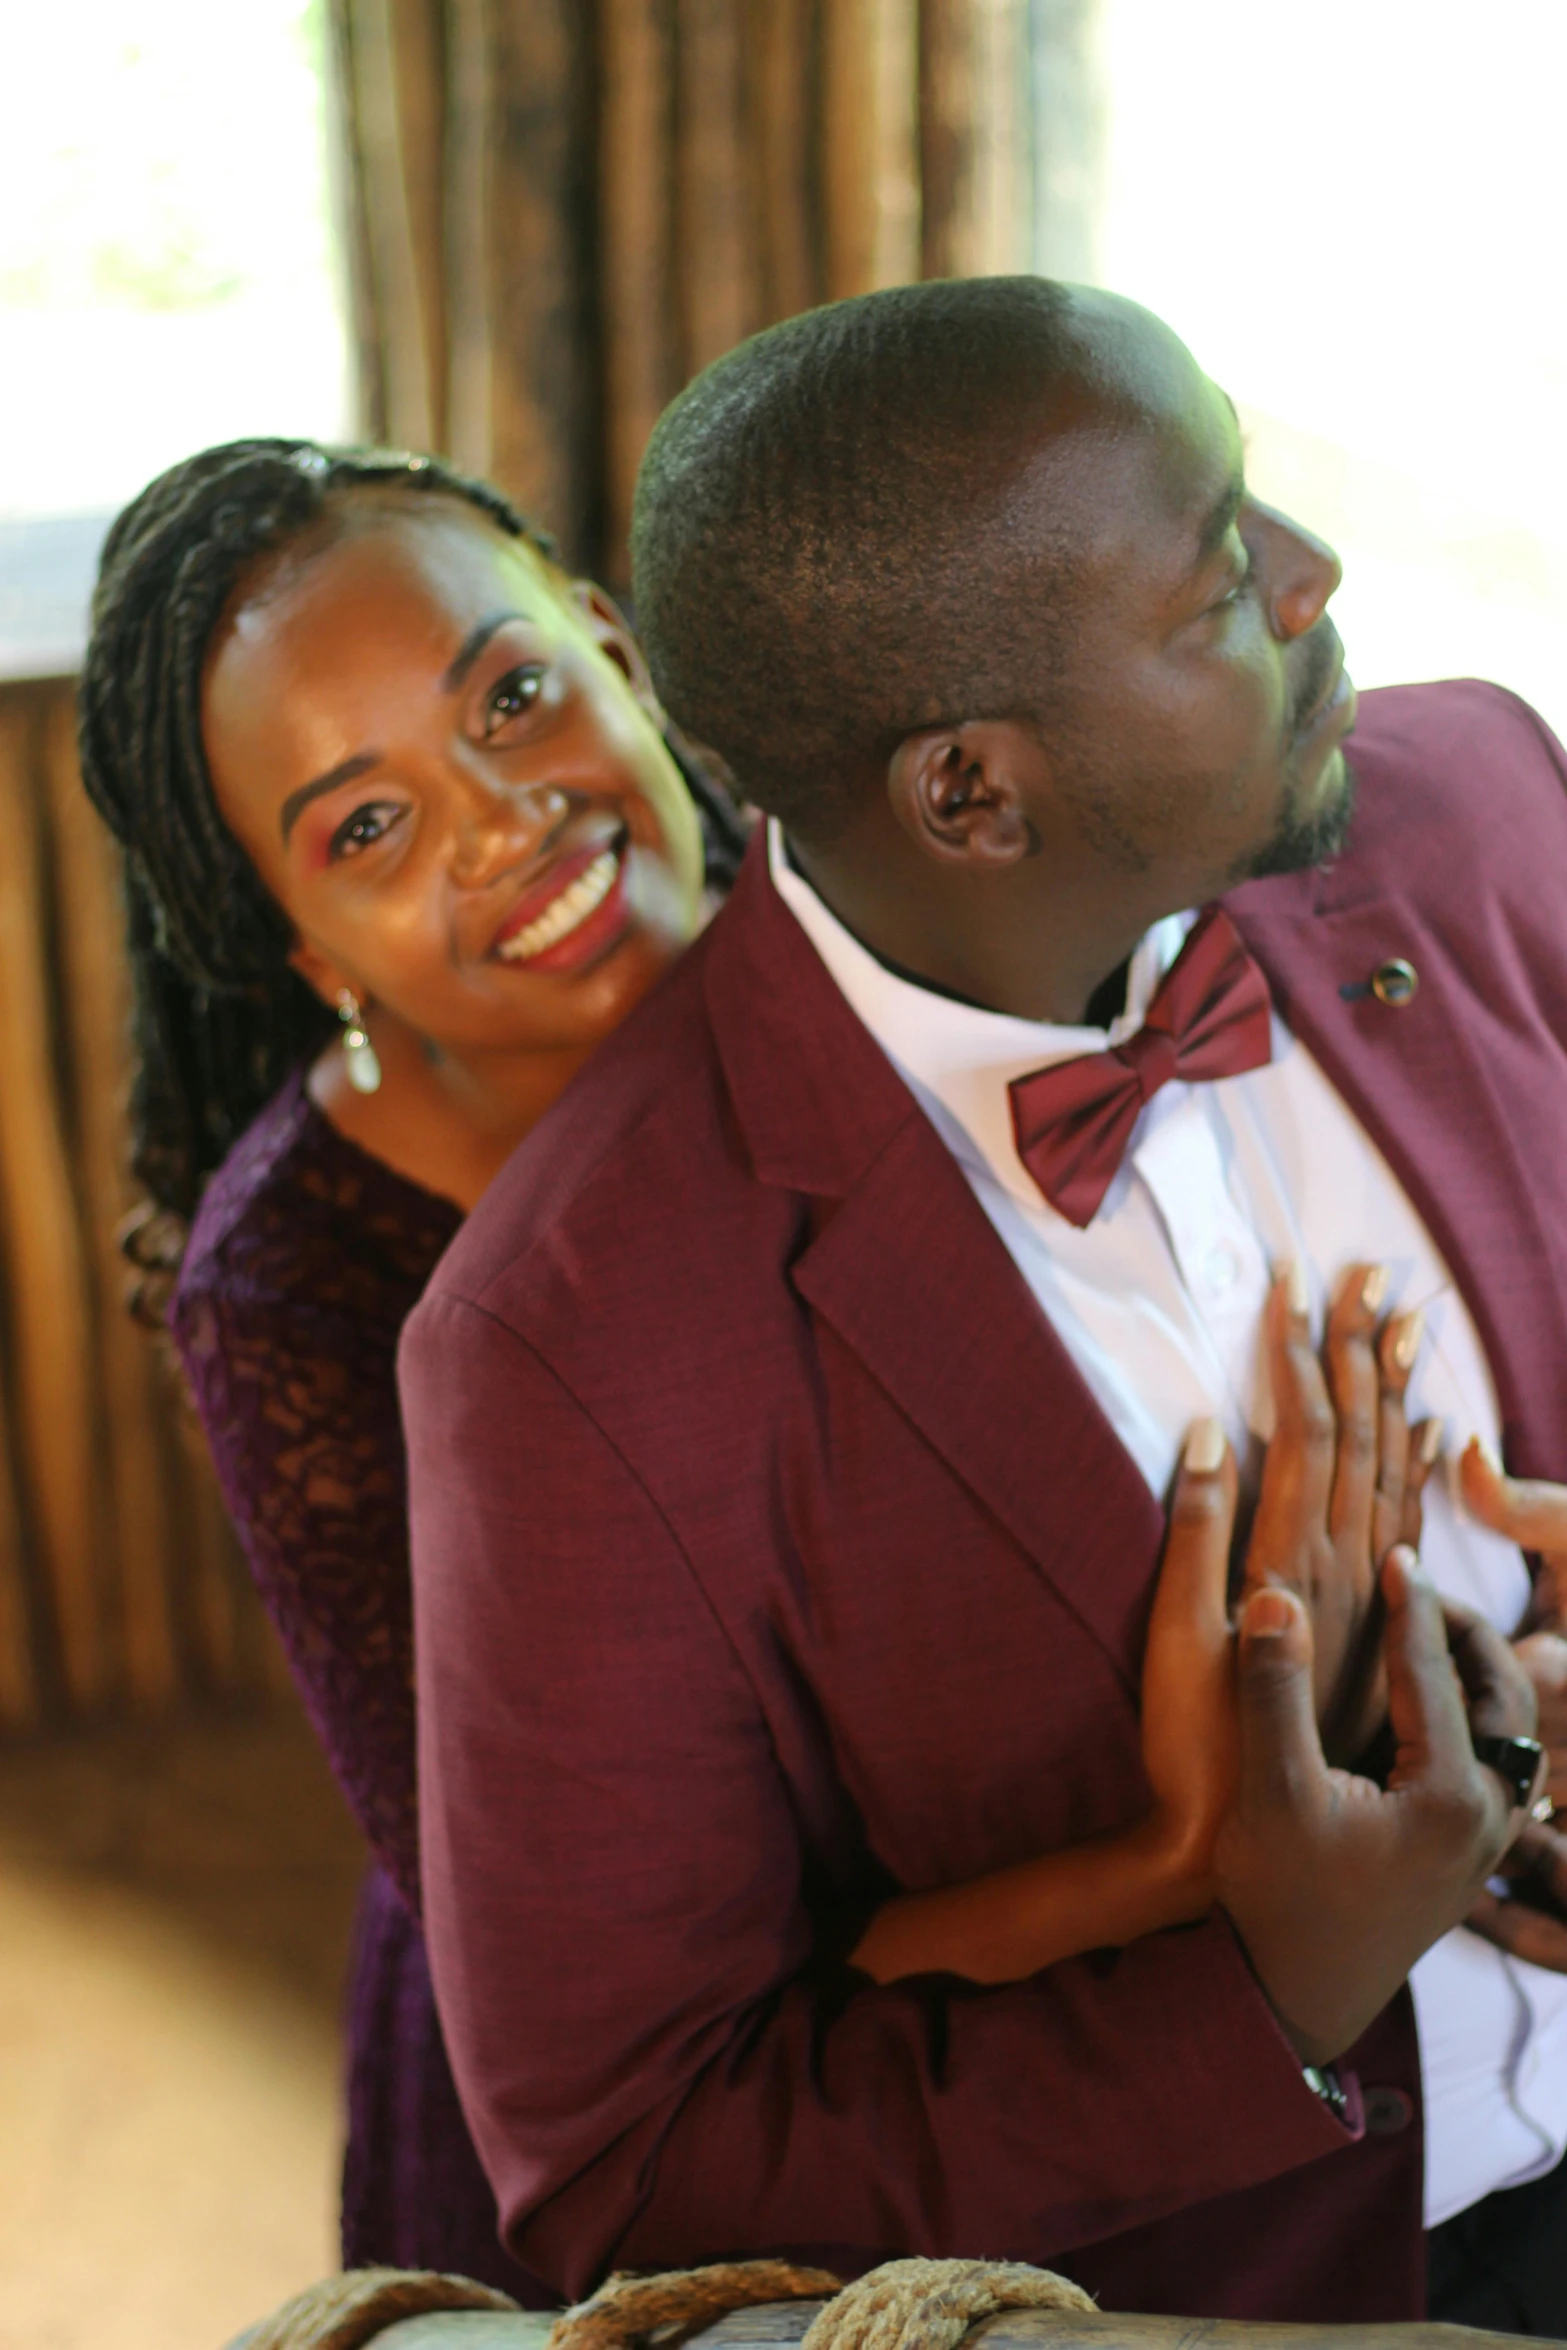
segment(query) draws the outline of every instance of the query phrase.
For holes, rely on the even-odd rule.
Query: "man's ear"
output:
[[[893,753],[887,772],[888,799],[900,824],[923,852],[943,862],[994,867],[1009,866],[1037,853],[1041,842],[1025,805],[1026,735],[1015,723],[997,720],[924,730],[905,738]]]
[[[668,723],[652,682],[642,651],[628,622],[611,596],[594,581],[576,578],[568,584],[571,599],[584,616],[588,629],[599,649],[624,673],[636,698],[660,731]]]

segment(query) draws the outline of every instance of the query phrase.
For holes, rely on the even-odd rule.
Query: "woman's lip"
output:
[[[571,925],[557,941],[519,959],[514,966],[532,975],[557,975],[579,970],[600,960],[624,936],[628,921],[627,863],[630,843],[622,835],[614,845],[615,864],[614,877],[598,904]]]
[[[621,836],[613,833],[604,838],[594,840],[557,858],[537,881],[522,891],[492,941],[492,952],[544,915],[565,891],[572,887],[608,848],[615,846]]]

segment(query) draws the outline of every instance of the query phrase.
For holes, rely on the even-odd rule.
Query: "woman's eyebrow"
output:
[[[285,847],[298,817],[311,802],[379,764],[381,753],[374,751],[366,751],[347,758],[320,776],[298,788],[285,799],[280,812],[280,826]]]
[[[469,633],[441,680],[442,690],[453,694],[460,688],[486,644],[497,630],[511,620],[519,619],[524,616],[510,609],[494,613],[477,623]]]

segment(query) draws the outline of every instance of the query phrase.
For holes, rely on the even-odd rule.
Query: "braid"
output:
[[[275,1091],[333,1033],[336,1019],[290,967],[291,928],[218,811],[201,735],[202,672],[214,633],[242,576],[257,558],[297,538],[347,489],[382,484],[461,499],[551,560],[554,542],[528,524],[499,492],[434,458],[322,447],[299,439],[249,439],[210,449],[164,472],[116,519],[103,548],[79,696],[79,746],[85,790],[124,851],[136,1066],[131,1098],[132,1168],[151,1205],[127,1245],[134,1262],[167,1277],[208,1175]],[[732,878],[741,828],[725,797],[681,757],[709,841],[713,878]]]

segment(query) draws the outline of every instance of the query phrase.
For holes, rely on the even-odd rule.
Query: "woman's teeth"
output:
[[[497,952],[503,960],[520,961],[532,958],[559,942],[593,913],[608,895],[617,877],[620,860],[619,847],[607,848],[537,919],[501,942]]]

